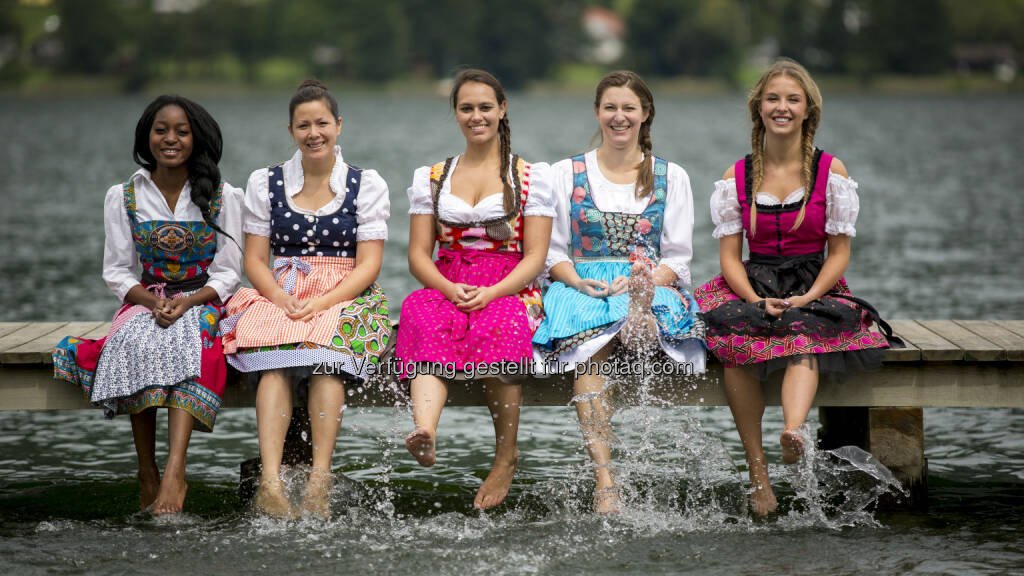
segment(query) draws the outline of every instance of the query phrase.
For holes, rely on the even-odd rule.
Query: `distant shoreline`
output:
[[[0,84],[0,96],[52,96],[60,98],[128,94],[152,95],[173,92],[202,96],[233,96],[257,94],[277,94],[293,90],[296,82],[259,82],[253,83],[191,79],[174,82],[156,80],[147,84],[138,93],[124,90],[124,79],[116,76],[61,76],[41,75],[17,84]],[[849,76],[816,75],[815,79],[823,91],[832,94],[918,95],[983,95],[1024,94],[1024,74],[1009,83],[1000,82],[990,74],[974,73],[968,75],[953,73],[923,76],[897,75],[881,75],[866,79]],[[394,94],[447,95],[445,79],[403,79],[380,83],[374,83],[327,77],[324,82],[334,90],[341,92],[377,92]],[[696,96],[742,94],[747,89],[718,78],[675,77],[671,78],[650,78],[650,84],[655,92],[662,95],[692,95]],[[575,78],[567,81],[555,79],[530,82],[521,92],[532,94],[590,94],[597,79]]]

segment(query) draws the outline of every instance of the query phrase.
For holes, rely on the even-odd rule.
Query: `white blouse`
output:
[[[858,184],[850,178],[830,172],[826,190],[826,221],[825,232],[829,235],[846,235],[852,237],[856,236],[855,225],[859,210]],[[743,230],[742,214],[737,195],[736,181],[733,179],[715,181],[715,188],[710,201],[712,219],[716,227],[712,235],[717,239],[739,233]],[[770,206],[798,202],[805,192],[802,187],[790,193],[782,203],[772,194],[761,192],[756,195],[756,203],[760,206]]]
[[[375,170],[363,169],[359,192],[355,199],[357,230],[356,241],[388,240],[387,221],[390,215],[390,202],[387,184]],[[335,163],[329,179],[329,186],[335,196],[330,202],[315,211],[301,208],[294,204],[293,197],[302,190],[304,183],[304,174],[301,161],[301,151],[297,151],[283,166],[284,184],[287,201],[291,210],[301,214],[319,216],[330,215],[340,208],[348,190],[345,184],[349,169],[343,160],[340,146],[335,146]],[[271,229],[270,219],[271,215],[269,195],[268,168],[263,168],[252,172],[248,180],[245,195],[245,212],[244,233],[270,237]]]
[[[677,274],[677,285],[686,289],[691,283],[690,264],[692,257],[692,235],[694,223],[693,199],[689,176],[681,166],[670,162],[667,171],[667,188],[663,226],[660,241],[660,265],[664,265]],[[571,241],[570,220],[571,197],[574,186],[572,158],[556,162],[551,168],[558,213],[553,224],[550,246],[546,260],[545,273],[560,262],[571,262],[569,247]],[[591,195],[597,209],[603,212],[616,212],[632,214],[642,213],[649,204],[649,197],[636,199],[635,184],[615,184],[606,179],[599,169],[595,149],[585,154],[585,159]]]
[[[493,194],[482,199],[474,207],[451,192],[451,177],[461,156],[453,158],[447,177],[443,182],[438,201],[438,213],[442,220],[454,223],[466,224],[504,217],[503,194]],[[523,216],[542,216],[554,218],[556,214],[555,204],[550,181],[550,166],[546,163],[530,163],[529,192],[523,212]],[[431,166],[424,166],[415,170],[411,186],[407,190],[410,205],[409,214],[433,214],[433,202],[430,181]],[[512,183],[511,165],[508,177]]]
[[[133,287],[140,284],[138,271],[140,264],[134,245],[131,222],[124,207],[122,183],[108,188],[104,204],[105,241],[103,267],[103,279],[114,294],[122,301]],[[203,221],[201,211],[190,199],[191,185],[186,183],[172,212],[148,170],[140,169],[130,177],[135,184],[136,218],[139,223],[156,220],[175,221]],[[218,232],[216,253],[208,271],[209,279],[205,285],[214,289],[222,301],[226,301],[241,284],[241,249],[228,238]],[[224,182],[221,207],[216,223],[238,242],[242,243],[242,190]]]

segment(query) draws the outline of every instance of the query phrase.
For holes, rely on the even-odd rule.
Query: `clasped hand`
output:
[[[808,303],[808,299],[803,296],[795,296],[786,299],[778,298],[764,298],[764,308],[766,313],[777,318],[781,316],[784,311],[790,308],[802,307]]]
[[[580,292],[586,295],[596,298],[606,298],[625,293],[628,290],[629,280],[628,276],[617,276],[611,283],[589,278],[581,278],[579,283],[576,288]]]
[[[465,313],[481,310],[496,297],[493,287],[477,286],[460,283],[455,283],[452,290],[446,297],[461,311]]]
[[[286,312],[288,318],[295,321],[306,321],[310,320],[320,312],[329,308],[330,304],[322,298],[299,299],[289,294],[284,294],[273,303]]]
[[[175,322],[191,307],[186,298],[162,298],[158,299],[152,310],[153,317],[158,326],[165,328],[169,327]]]

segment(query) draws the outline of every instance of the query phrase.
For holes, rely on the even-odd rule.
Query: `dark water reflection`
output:
[[[411,421],[402,409],[348,410],[333,465],[373,494],[368,503],[349,509],[340,501],[330,524],[276,523],[254,518],[238,507],[238,463],[257,454],[253,410],[225,409],[214,435],[195,435],[189,453],[189,513],[169,521],[136,514],[135,458],[127,419],[105,422],[97,411],[0,412],[0,573],[165,573],[169,565],[186,573],[290,572],[475,573],[826,574],[1011,574],[1024,570],[1024,431],[1023,410],[928,409],[925,416],[931,504],[928,512],[887,512],[842,529],[800,507],[792,476],[775,469],[784,515],[756,523],[735,509],[742,500],[742,450],[726,408],[629,410],[618,416],[617,430],[625,447],[660,445],[665,474],[639,477],[647,492],[622,517],[605,521],[586,512],[590,486],[573,413],[567,406],[524,409],[520,440],[522,462],[508,503],[487,516],[471,512],[472,497],[491,460],[490,422],[484,409],[448,409],[442,421],[443,461],[429,472],[415,467],[398,442]],[[860,184],[862,207],[848,279],[855,290],[892,318],[1024,318],[1024,296],[1016,256],[1024,246],[1024,197],[1016,189],[1024,174],[1017,157],[1024,144],[1024,109],[1019,98],[841,96],[827,99],[819,145],[841,157]],[[0,121],[8,137],[0,141],[0,320],[107,320],[117,305],[101,280],[103,191],[135,170],[130,155],[132,131],[143,99],[33,100],[0,98]],[[346,159],[381,172],[392,190],[392,226],[381,281],[395,305],[416,286],[405,266],[407,188],[414,168],[460,151],[462,139],[442,98],[341,93]],[[695,191],[694,281],[702,282],[717,273],[717,254],[707,202],[715,178],[748,147],[742,97],[718,98],[659,97],[655,152],[687,168]],[[285,130],[287,95],[203,100],[225,130],[224,176],[241,186],[251,170],[288,158],[293,148]],[[531,160],[555,160],[585,149],[594,127],[587,97],[512,95],[513,148]],[[777,438],[782,426],[779,410],[769,410],[764,437]],[[677,504],[694,492],[705,497],[697,507]],[[778,448],[766,440],[770,460],[778,462]]]

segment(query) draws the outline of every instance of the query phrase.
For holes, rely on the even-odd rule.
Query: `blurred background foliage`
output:
[[[308,74],[370,84],[411,84],[448,77],[458,65],[486,67],[514,90],[530,83],[589,84],[607,69],[627,66],[652,77],[711,79],[729,86],[739,86],[774,57],[789,55],[818,73],[845,76],[865,83],[884,75],[976,75],[1014,84],[1024,43],[1024,0],[586,0],[493,2],[468,0],[117,0],[0,0],[0,84],[17,88],[76,79],[101,78],[126,91],[137,91],[154,82],[196,81],[245,86],[290,86]]]

